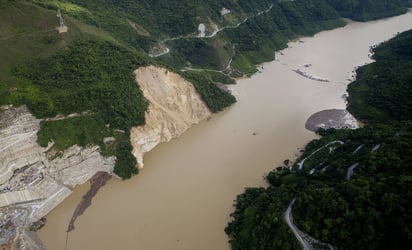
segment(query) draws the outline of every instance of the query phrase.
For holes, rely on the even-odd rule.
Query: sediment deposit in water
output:
[[[326,129],[332,128],[339,129],[345,128],[354,129],[359,127],[357,120],[346,110],[340,109],[329,109],[327,110],[320,111],[310,116],[305,124],[305,128],[312,131],[316,131],[321,128]]]
[[[78,205],[75,210],[68,226],[67,232],[69,232],[75,229],[74,225],[76,220],[78,216],[82,215],[88,207],[92,204],[92,200],[94,196],[98,193],[99,189],[105,185],[111,178],[112,176],[109,174],[105,172],[97,172],[90,180],[90,188],[88,192],[82,197],[82,200]]]

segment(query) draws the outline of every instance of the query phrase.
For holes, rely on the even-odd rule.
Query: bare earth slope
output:
[[[166,69],[152,66],[138,68],[135,72],[136,79],[140,86],[146,99],[148,100],[149,106],[145,117],[146,125],[131,128],[131,141],[133,148],[132,153],[136,158],[139,169],[143,167],[143,155],[151,150],[159,143],[166,142],[178,137],[185,131],[193,125],[211,116],[211,112],[201,99],[192,84],[175,73],[171,72]]]

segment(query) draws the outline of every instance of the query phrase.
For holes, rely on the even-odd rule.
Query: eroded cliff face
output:
[[[142,126],[133,127],[131,130],[131,143],[133,147],[132,154],[137,158],[137,164],[139,168],[143,168],[143,155],[151,150],[160,143],[169,141],[180,136],[185,131],[193,125],[211,116],[211,112],[201,99],[192,84],[184,79],[180,76],[163,68],[152,66],[138,68],[135,72],[136,79],[145,97],[149,101],[149,106],[145,116],[146,123]]]
[[[97,146],[85,148],[74,146],[64,151],[62,155],[53,154],[51,148],[42,148],[37,143],[37,132],[40,127],[40,120],[31,115],[25,106],[17,107],[3,105],[0,109],[0,227],[0,245],[14,240],[14,249],[42,249],[40,241],[36,239],[36,235],[27,231],[31,224],[43,217],[72,193],[72,187],[84,183],[99,171],[112,173],[115,162],[115,157],[102,157]]]

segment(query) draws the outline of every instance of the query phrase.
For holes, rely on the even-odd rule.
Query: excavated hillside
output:
[[[16,107],[10,106],[3,106],[0,110],[0,223],[0,245],[6,244],[14,240],[14,249],[42,249],[41,243],[36,239],[36,235],[28,231],[31,225],[42,218],[72,193],[74,187],[87,181],[99,171],[112,173],[115,162],[115,157],[103,157],[99,152],[99,147],[93,146],[82,148],[76,145],[69,148],[62,152],[58,152],[52,149],[52,142],[47,148],[43,148],[37,144],[37,133],[40,128],[40,120],[31,115],[25,106]]]

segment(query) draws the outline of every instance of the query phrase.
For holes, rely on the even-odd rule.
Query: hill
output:
[[[349,103],[348,110],[361,120],[372,123],[385,123],[389,121],[393,121],[412,120],[412,103],[410,98],[412,95],[412,87],[410,83],[412,78],[412,32],[406,32],[399,35],[396,40],[393,40],[389,43],[385,43],[374,49],[375,54],[372,57],[377,61],[361,68],[357,72],[357,79],[348,86],[349,98]]]

